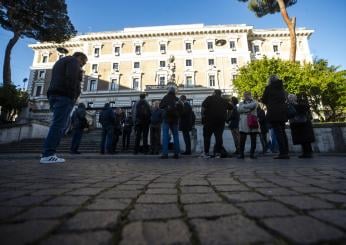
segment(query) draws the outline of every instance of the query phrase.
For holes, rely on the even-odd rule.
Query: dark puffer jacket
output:
[[[310,113],[309,106],[306,104],[300,103],[296,105],[294,105],[294,106],[298,115],[302,115],[306,116],[307,119],[306,123],[302,123],[298,124],[289,122],[291,123],[290,124],[292,139],[294,145],[308,143],[314,142],[315,138],[312,125],[310,118]]]
[[[261,100],[266,106],[267,108],[267,112],[266,117],[268,122],[284,122],[288,121],[287,114],[286,93],[283,87],[283,83],[281,80],[277,79],[275,80],[274,80],[266,87]]]
[[[76,57],[71,56],[67,56],[57,61],[53,67],[52,72],[52,79],[49,87],[47,93],[47,97],[54,95],[62,96],[66,96],[74,100],[78,98],[81,92],[81,88],[80,84],[82,79],[82,71],[80,65]]]

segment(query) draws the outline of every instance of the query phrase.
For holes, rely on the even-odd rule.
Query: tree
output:
[[[64,0],[1,0],[0,5],[0,26],[6,30],[13,32],[13,36],[9,41],[6,48],[5,53],[3,71],[3,83],[7,85],[11,83],[11,68],[10,63],[11,53],[12,49],[18,40],[23,37],[32,38],[41,42],[49,42],[51,41],[59,43],[66,41],[76,34],[76,31],[67,14],[67,7]]]
[[[272,14],[280,12],[289,30],[290,36],[290,61],[295,62],[296,56],[296,34],[295,30],[296,24],[296,17],[289,18],[286,8],[291,6],[295,4],[298,0],[237,0],[243,2],[248,2],[248,8],[255,13],[257,17],[261,17],[268,14]]]
[[[19,115],[22,109],[27,106],[29,96],[27,92],[23,91],[20,90],[22,89],[17,89],[15,85],[9,84],[4,84],[4,85],[0,87],[0,105],[2,109],[1,112],[1,120],[4,120],[4,122],[13,122],[15,117],[15,116]]]
[[[270,59],[266,58],[253,61],[246,66],[240,68],[239,74],[233,83],[240,95],[246,91],[251,91],[255,99],[260,99],[270,76],[276,74],[284,81],[285,90],[289,93],[295,94],[304,99],[309,103],[311,109],[320,121],[340,121],[345,120],[346,106],[346,70],[339,71],[337,67],[329,66],[327,60],[316,60],[311,64],[306,64],[302,66],[296,63],[275,59]]]

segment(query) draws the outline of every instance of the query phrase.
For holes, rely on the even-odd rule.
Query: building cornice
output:
[[[267,37],[289,37],[290,35],[289,30],[287,29],[252,29],[249,35],[250,38]],[[314,30],[312,30],[304,28],[297,28],[296,31],[296,35],[299,36],[305,36],[310,37]]]
[[[76,36],[69,41],[62,44],[52,43],[38,43],[29,45],[29,47],[35,50],[62,47],[82,47],[84,42],[95,41],[129,39],[138,38],[136,39],[151,38],[165,38],[175,36],[211,35],[230,34],[247,34],[250,38],[265,37],[288,37],[289,33],[288,29],[255,29],[251,26],[245,24],[233,25],[214,25],[206,26],[202,24],[194,24],[190,25],[177,25],[159,26],[145,27],[125,28],[123,31],[90,33]],[[303,28],[297,28],[296,31],[297,36],[306,36],[308,37],[315,31]]]

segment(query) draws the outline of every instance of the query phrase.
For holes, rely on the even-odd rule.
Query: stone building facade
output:
[[[190,25],[180,25],[126,28],[122,31],[91,33],[77,36],[63,44],[47,43],[39,43],[28,46],[34,50],[34,57],[30,72],[29,84],[28,89],[30,94],[32,111],[31,116],[42,120],[49,111],[46,95],[51,77],[51,70],[55,62],[64,55],[57,51],[57,47],[63,47],[68,50],[68,55],[78,51],[84,52],[88,57],[88,62],[84,68],[85,72],[82,84],[82,92],[80,101],[92,108],[102,107],[106,102],[110,102],[113,106],[128,107],[136,100],[140,92],[147,92],[149,101],[161,99],[165,92],[168,83],[177,85],[180,94],[186,94],[194,106],[199,106],[206,96],[211,94],[213,90],[217,88],[229,95],[236,94],[232,82],[238,74],[238,69],[253,60],[260,59],[265,56],[288,60],[290,45],[289,32],[285,29],[271,29],[261,30],[245,24],[235,25],[224,25],[206,26],[202,24],[194,24]],[[312,62],[308,41],[313,31],[303,28],[297,28],[297,62]]]

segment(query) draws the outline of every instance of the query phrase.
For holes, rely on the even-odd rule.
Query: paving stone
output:
[[[251,190],[247,187],[243,185],[239,185],[240,184],[236,185],[219,185],[215,186],[216,189],[221,192],[238,192],[245,191],[249,191]]]
[[[17,213],[18,213],[25,209],[24,208],[16,207],[0,207],[0,220],[5,219],[16,214]]]
[[[68,195],[82,195],[80,196],[89,195],[95,195],[99,193],[99,192],[103,190],[103,188],[83,188],[79,189],[66,193]]]
[[[21,197],[20,197],[3,202],[0,203],[0,206],[28,206],[37,205],[45,200],[46,200],[50,198],[50,196],[23,196]]]
[[[120,212],[118,211],[89,211],[85,212],[79,212],[77,215],[66,221],[62,228],[63,231],[72,230],[82,230],[101,229],[105,229],[114,227],[117,222]]]
[[[112,238],[112,234],[110,232],[106,231],[98,231],[94,232],[83,233],[69,234],[60,234],[51,236],[46,240],[39,244],[46,245],[94,245],[96,244],[109,245],[113,244]]]
[[[176,203],[177,201],[177,196],[175,195],[160,195],[146,194],[141,196],[140,196],[138,200],[137,199],[137,203],[154,203],[158,204],[163,203]]]
[[[183,194],[190,193],[207,193],[214,192],[212,188],[211,187],[203,186],[183,186],[182,188],[181,186],[181,191]]]
[[[280,233],[287,238],[293,242],[298,243],[315,243],[324,241],[329,240],[336,240],[341,238],[345,235],[341,231],[312,218],[305,216],[295,216],[297,217],[274,218],[265,219],[263,222],[270,228]]]
[[[131,223],[125,226],[122,233],[122,238],[121,245],[131,245],[135,244],[139,245],[144,244],[152,245],[167,244],[177,244],[181,245],[190,244],[190,236],[188,228],[182,221],[178,220],[171,220],[164,222],[137,222]]]
[[[314,194],[314,196],[321,198],[325,200],[327,200],[331,202],[340,203],[346,203],[346,195],[336,194]]]
[[[176,183],[152,183],[147,187],[150,188],[176,188]]]
[[[243,208],[248,215],[257,218],[271,217],[278,216],[284,216],[295,215],[295,212],[294,212],[283,205],[279,203],[275,202],[268,201],[262,202],[264,201],[258,201],[256,202],[240,203],[236,206]]]
[[[258,188],[262,187],[269,188],[273,188],[278,187],[277,185],[267,182],[245,182],[246,185],[250,187]]]
[[[126,198],[130,199],[135,198],[140,194],[140,191],[136,190],[123,190],[114,189],[107,191],[102,193],[102,194],[97,197],[102,198],[115,198],[115,199],[119,198],[121,199]]]
[[[177,189],[169,188],[170,189],[164,188],[149,188],[146,192],[146,194],[177,194]]]
[[[59,195],[63,194],[63,193],[68,191],[68,189],[54,188],[55,189],[51,188],[53,189],[49,189],[39,190],[37,191],[32,193],[31,195],[39,195],[37,196],[44,195]]]
[[[96,199],[94,202],[85,207],[86,209],[91,210],[121,210],[126,208],[131,202],[131,200],[129,199]]]
[[[23,223],[15,224],[0,225],[0,238],[1,244],[8,245],[6,244],[13,245],[20,245],[34,242],[48,233],[58,225],[58,221],[40,221],[37,220],[33,221],[28,221]]]
[[[129,215],[130,220],[144,220],[159,219],[178,218],[182,216],[182,215],[176,204],[158,204],[160,205],[154,204],[156,205],[148,204],[139,204],[135,206],[134,210],[131,211],[130,216]]]
[[[311,193],[328,193],[331,191],[327,190],[321,188],[315,187],[308,186],[310,187],[293,187],[291,188],[300,193],[308,194]]]
[[[189,179],[191,180],[185,180],[181,181],[180,185],[183,186],[207,186],[209,185],[207,181],[205,180],[193,180]]]
[[[116,187],[117,190],[124,191],[130,191],[143,190],[144,188],[144,186],[142,185],[126,185],[122,184],[124,185],[120,185]]]
[[[89,196],[60,196],[43,203],[43,205],[47,205],[50,206],[54,205],[61,206],[80,206],[90,198]]]
[[[264,243],[268,243],[274,240],[268,233],[261,228],[257,226],[254,222],[240,215],[235,215],[233,216],[223,217],[215,220],[197,219],[190,220],[195,228],[198,234],[201,244],[222,244],[226,245],[237,244]]]
[[[267,200],[267,198],[259,194],[253,192],[249,192],[231,193],[223,192],[222,195],[224,195],[229,201],[234,202],[243,202],[250,201],[263,200]]]
[[[29,192],[31,191],[20,191],[18,190],[10,191],[7,189],[3,189],[6,191],[0,192],[0,202],[6,201],[6,200],[15,198],[23,196],[31,193],[33,191]]]
[[[212,185],[239,185],[239,182],[231,178],[221,179],[212,179],[208,178],[208,179]]]
[[[182,194],[180,197],[181,202],[186,204],[193,203],[199,203],[218,202],[222,202],[222,200],[217,194],[213,193],[210,193],[206,194]]]
[[[273,196],[290,195],[298,195],[298,193],[294,191],[289,190],[284,188],[256,188],[256,192],[257,191],[264,195],[269,196]]]
[[[69,214],[73,213],[76,209],[78,207],[55,207],[57,206],[50,207],[44,206],[46,207],[35,207],[13,218],[15,220],[23,220],[44,219],[52,219],[52,218],[56,219],[66,215]]]
[[[319,200],[319,199],[306,196],[275,196],[274,198],[284,203],[295,207],[299,209],[307,210],[312,209],[328,208],[332,208],[334,207],[333,205],[323,201]]]
[[[345,229],[346,231],[346,210],[319,210],[317,211],[311,211],[309,214],[317,218],[328,222],[336,225]]]
[[[213,217],[229,215],[234,214],[239,214],[240,210],[232,205],[233,204],[225,203],[206,203],[204,204],[192,204],[184,205],[184,209],[185,209],[189,218],[208,217]]]

